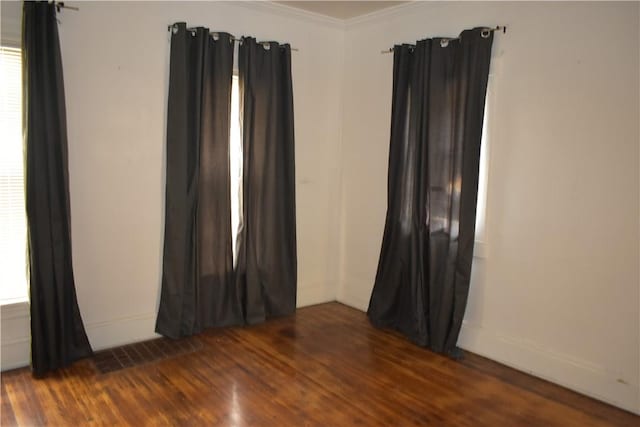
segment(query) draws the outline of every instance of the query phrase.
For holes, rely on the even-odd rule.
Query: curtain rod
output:
[[[242,45],[242,39],[239,39],[235,37],[236,36],[230,34],[230,41],[233,42],[237,42]],[[270,46],[271,42],[267,41],[260,41],[256,43],[263,45],[261,46],[265,47]],[[215,39],[213,40],[217,40],[219,36],[219,32],[211,32],[210,35]],[[197,28],[187,28],[187,31],[189,31],[193,33],[195,32]],[[173,25],[168,25],[168,31],[172,31]],[[298,49],[293,47],[289,47],[291,51],[298,51]]]
[[[507,26],[497,26],[494,28],[486,28],[482,29],[481,33],[482,37],[487,38],[490,32],[503,31],[501,32],[506,33]],[[454,38],[441,38],[440,45],[441,43],[441,47],[446,47],[450,41],[457,40],[461,37],[456,37]],[[391,53],[395,50],[393,47],[386,50],[382,50],[380,54],[386,54]],[[416,45],[409,45],[414,47]]]
[[[54,4],[56,6],[57,12],[60,12],[61,7],[62,8],[77,11],[79,11],[79,8],[74,6],[66,6],[64,2],[51,1],[50,3]]]

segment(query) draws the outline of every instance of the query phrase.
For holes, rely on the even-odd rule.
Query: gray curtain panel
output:
[[[388,204],[384,234],[376,278],[367,314],[374,326],[396,329],[419,345],[454,356],[459,353],[456,345],[467,301],[473,254],[480,149],[484,109],[493,37],[492,32],[478,28],[462,32],[459,39],[430,39],[418,41],[416,45],[394,46],[393,96],[388,178]]]
[[[186,23],[176,23],[171,28],[170,78],[168,99],[165,224],[163,267],[161,297],[155,332],[173,338],[192,335],[208,327],[243,324],[240,302],[235,286],[233,268],[231,224],[229,150],[230,111],[233,68],[233,39],[227,33],[212,33],[206,28],[187,29]]]
[[[63,74],[55,5],[44,2],[25,2],[23,8],[23,81],[25,156],[25,195],[28,227],[31,333],[31,364],[34,375],[39,376],[92,354],[77,303],[72,262],[66,116]]]
[[[237,283],[241,297],[245,322],[251,324],[261,322],[270,317],[290,314],[295,311],[297,280],[294,127],[291,69],[291,50],[288,44],[281,45],[275,42],[263,43],[248,37],[243,39],[239,51],[239,75],[243,116],[243,223],[238,238]]]

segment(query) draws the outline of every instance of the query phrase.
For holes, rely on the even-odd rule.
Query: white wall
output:
[[[67,110],[73,255],[78,303],[94,350],[152,337],[159,298],[164,222],[164,154],[170,37],[166,27],[173,22],[185,21],[191,26],[202,25],[214,30],[289,43],[299,50],[292,53],[296,151],[298,262],[298,306],[335,300],[337,282],[335,264],[338,215],[329,210],[338,186],[336,175],[341,118],[340,107],[344,31],[341,23],[286,12],[267,5],[246,5],[217,2],[65,2],[79,7],[80,11],[63,10],[59,15]],[[3,310],[3,331],[9,346],[3,346],[2,369],[28,364],[28,319],[14,310]]]
[[[69,130],[70,167],[74,260],[79,302],[92,344],[97,347],[116,344],[147,336],[152,332],[159,298],[164,214],[164,146],[169,47],[168,23],[185,20],[191,26],[201,25],[239,35],[252,35],[261,40],[286,41],[299,50],[293,53],[294,101],[296,124],[296,167],[299,270],[298,303],[302,305],[332,300],[335,292],[329,279],[329,230],[336,227],[329,223],[329,200],[333,191],[331,170],[338,138],[341,65],[340,52],[345,34],[338,28],[264,10],[223,3],[146,3],[80,3],[80,12],[64,11],[61,15],[60,35],[64,61]],[[134,323],[139,336],[130,336]]]
[[[639,206],[639,3],[451,3],[420,3],[388,13],[349,22],[346,32],[343,135],[342,230],[342,267],[338,300],[366,310],[376,271],[386,211],[386,181],[392,82],[392,57],[379,52],[399,43],[435,36],[455,36],[464,28],[485,25],[508,25],[507,34],[496,34],[493,50],[490,155],[487,216],[488,257],[475,260],[468,308],[460,341],[461,347],[639,413],[639,393]]]
[[[63,11],[60,17],[68,117],[74,262],[79,303],[93,347],[102,348],[152,337],[159,295],[164,213],[164,147],[169,39],[166,26],[176,20],[242,35],[287,41],[300,50],[293,53],[296,138],[299,284],[299,305],[338,299],[357,308],[366,309],[375,275],[386,208],[386,179],[391,99],[392,56],[379,53],[394,44],[439,35],[451,36],[476,25],[507,24],[509,33],[496,35],[492,67],[493,103],[487,217],[487,257],[474,263],[471,293],[460,344],[464,348],[639,413],[639,223],[639,9],[638,4],[590,3],[439,3],[415,4],[378,14],[342,23],[270,6],[216,3],[134,3],[68,2],[81,8],[79,12]],[[2,369],[28,363],[28,319],[16,307],[2,310]]]

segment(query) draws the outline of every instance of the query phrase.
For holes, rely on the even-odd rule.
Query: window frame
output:
[[[24,257],[22,262],[24,278],[19,280],[20,284],[14,282],[11,275],[8,275],[8,279],[3,280],[3,288],[0,292],[0,306],[8,306],[25,303],[29,302],[28,247],[28,229],[26,213],[26,204],[24,188],[25,175],[24,164],[24,159],[21,155],[19,170],[20,169],[22,173],[21,179],[22,183],[22,200],[24,227],[24,240],[20,247],[25,249],[22,252]],[[19,138],[21,147],[20,152],[22,153],[24,149],[22,137],[22,120],[24,103],[22,99],[22,50],[20,45],[14,40],[10,38],[6,41],[4,36],[0,48],[1,61],[4,63],[5,59],[5,55],[11,55],[10,61],[15,61],[17,56],[19,64],[19,76],[14,76],[14,82],[18,87],[11,88],[8,90],[17,90],[18,103],[20,111],[16,112],[16,116],[19,121],[18,125],[21,131]],[[16,184],[10,184],[10,180],[19,176],[8,173],[6,176],[0,176],[2,180],[6,179],[7,195],[16,197],[21,191],[10,191],[9,189]],[[10,205],[2,209],[6,209],[7,218],[13,224],[7,229],[11,230],[14,226],[13,221],[20,221],[15,219],[11,219]],[[9,296],[5,295],[5,286],[15,290],[15,292],[8,292]],[[6,92],[3,97],[5,100],[9,98]],[[4,142],[12,138],[7,137],[3,137]],[[9,237],[10,231],[7,231],[5,237]],[[6,89],[1,87],[1,91],[4,93]],[[7,171],[12,170],[9,164]],[[20,275],[16,269],[15,274]],[[6,111],[11,114],[8,109]]]
[[[488,235],[488,216],[490,172],[491,156],[492,146],[495,142],[494,114],[496,105],[495,87],[496,80],[495,76],[496,60],[492,57],[492,71],[489,72],[485,101],[483,123],[478,185],[478,198],[476,206],[476,228],[474,246],[474,257],[482,259],[487,258],[489,254]]]

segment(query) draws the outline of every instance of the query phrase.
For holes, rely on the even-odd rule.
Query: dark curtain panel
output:
[[[241,324],[243,320],[233,275],[230,192],[229,146],[231,92],[233,69],[233,41],[227,33],[211,33],[206,28],[187,29],[185,22],[172,25],[167,130],[165,230],[161,298],[156,327],[158,333],[174,338],[195,334],[208,327]]]
[[[34,374],[39,376],[47,372],[67,365],[74,361],[92,354],[77,303],[72,262],[67,146],[66,114],[62,65],[55,8],[54,4],[25,2],[23,10],[23,62],[24,138],[26,150],[26,206],[28,226],[31,332],[31,361]]]
[[[248,324],[258,323],[270,317],[289,314],[295,311],[297,276],[294,143],[293,105],[290,46],[276,43],[258,43],[252,38],[244,38],[239,50],[239,75],[243,113],[243,221],[238,240],[237,281],[243,305],[245,320]]]
[[[374,325],[396,329],[418,344],[439,352],[457,356],[456,345],[467,301],[473,252],[481,135],[493,33],[480,29],[464,30],[459,40],[433,39],[419,41],[415,47],[406,45],[394,47],[393,97],[388,179],[388,206],[382,246],[375,283],[367,314]]]

